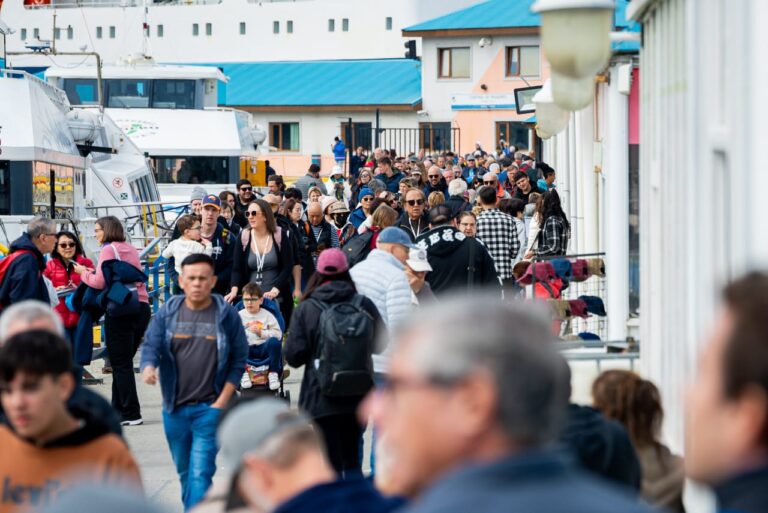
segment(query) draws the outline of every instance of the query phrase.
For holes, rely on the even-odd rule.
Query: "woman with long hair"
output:
[[[570,235],[570,225],[562,208],[559,196],[556,190],[553,189],[542,195],[540,216],[541,230],[538,236],[538,246],[534,251],[537,256],[554,256],[566,254]]]
[[[291,293],[291,277],[293,265],[293,256],[292,238],[278,226],[270,205],[262,199],[255,199],[249,204],[245,214],[249,224],[241,233],[234,252],[232,276],[233,291],[224,298],[230,302],[234,302],[239,292],[249,282],[256,283],[264,292],[264,297],[277,300],[286,323],[290,322],[293,305]]]
[[[81,276],[74,271],[74,264],[79,264],[90,270],[94,268],[92,260],[86,258],[79,238],[70,231],[62,231],[57,234],[57,242],[43,274],[48,278],[57,290],[76,288],[81,282]],[[61,318],[65,328],[67,338],[74,349],[74,338],[80,315],[68,309],[65,302],[66,298],[62,297],[55,309]]]
[[[149,323],[151,315],[147,290],[144,282],[135,282],[139,305],[139,311],[134,314],[115,316],[105,313],[104,322],[106,346],[113,373],[112,392],[112,405],[120,415],[122,425],[138,425],[143,424],[134,373],[133,360]],[[129,264],[142,271],[138,249],[126,241],[124,230],[120,221],[115,216],[106,216],[98,219],[95,224],[94,233],[96,240],[102,245],[96,270],[90,270],[85,266],[75,262],[74,270],[81,278],[83,283],[94,289],[104,289],[107,285],[102,269],[106,261],[117,260]]]
[[[372,180],[373,176],[371,170],[365,168],[360,170],[360,172],[354,184],[352,185],[351,192],[349,207],[352,212],[355,209],[359,202],[358,197],[361,189],[368,186],[368,183]]]
[[[374,348],[375,334],[382,322],[377,309],[370,299],[359,295],[348,271],[349,265],[343,251],[331,248],[322,252],[318,259],[316,273],[312,275],[296,311],[284,348],[285,360],[293,367],[305,366],[299,397],[299,406],[311,416],[319,428],[326,444],[327,453],[332,465],[339,474],[360,472],[359,441],[363,430],[357,418],[356,411],[364,397],[364,393],[339,396],[331,396],[324,393],[320,387],[318,367],[316,361],[322,330],[320,319],[323,313],[339,303],[359,302],[360,308],[370,316],[375,327],[369,343],[368,353],[370,358]]]
[[[682,459],[674,455],[660,440],[660,433],[664,415],[659,391],[653,383],[630,371],[624,370],[610,370],[602,373],[592,385],[593,406],[607,417],[617,421],[624,425],[637,453],[642,472],[641,496],[654,505],[672,511],[684,512],[682,497],[685,478]]]

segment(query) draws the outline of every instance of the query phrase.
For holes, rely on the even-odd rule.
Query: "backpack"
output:
[[[374,231],[367,231],[351,239],[344,245],[343,250],[349,263],[350,268],[366,259],[371,250],[371,242],[374,235]]]
[[[317,375],[321,391],[327,396],[334,397],[363,396],[374,386],[373,378],[372,355],[374,334],[374,318],[362,307],[363,297],[356,293],[352,301],[330,304],[313,298],[309,298],[321,308],[319,323],[319,338],[315,355]]]
[[[28,250],[21,249],[13,252],[1,259],[0,260],[0,283],[3,283],[5,276],[9,269],[12,263],[20,256],[27,254],[32,254],[32,251]],[[7,305],[0,304],[0,311]]]

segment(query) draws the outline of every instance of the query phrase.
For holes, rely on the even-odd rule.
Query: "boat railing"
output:
[[[71,108],[65,92],[59,89],[39,78],[26,72],[18,70],[4,69],[0,68],[0,78],[8,78],[28,80],[42,89],[52,102],[62,109],[68,110]]]

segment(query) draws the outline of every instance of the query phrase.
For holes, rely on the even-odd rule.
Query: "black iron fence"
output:
[[[381,128],[377,129],[369,124],[355,123],[351,129],[346,126],[342,126],[342,133],[348,146],[353,152],[355,148],[362,146],[368,152],[375,148],[394,149],[398,156],[406,156],[412,153],[419,154],[422,149],[427,153],[440,152],[449,152],[460,153],[460,128],[445,128],[432,125],[415,128]],[[352,141],[351,145],[347,141]]]

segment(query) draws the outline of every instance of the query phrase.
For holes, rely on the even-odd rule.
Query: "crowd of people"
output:
[[[95,263],[85,255],[78,237],[45,218],[34,218],[0,264],[0,476],[3,480],[0,513],[53,505],[81,480],[141,491],[140,471],[122,436],[122,429],[143,429],[133,361],[139,351],[142,382],[161,387],[163,430],[179,477],[184,510],[272,512],[443,512],[528,510],[574,512],[682,510],[685,475],[714,486],[724,510],[755,513],[768,507],[768,399],[768,330],[761,319],[768,306],[768,275],[753,274],[728,286],[719,320],[702,357],[695,394],[690,394],[685,461],[662,443],[663,406],[657,387],[634,372],[613,370],[602,373],[592,385],[592,407],[572,403],[570,367],[558,351],[550,313],[539,302],[522,300],[520,276],[533,259],[567,254],[571,226],[559,202],[555,171],[529,152],[507,150],[493,158],[478,148],[471,155],[397,155],[392,151],[356,152],[349,178],[338,165],[325,178],[315,164],[290,187],[279,174],[269,176],[267,193],[258,198],[250,181],[240,180],[235,191],[193,190],[188,213],[177,219],[172,241],[163,250],[174,295],[152,316],[143,268],[118,219],[108,216],[96,220],[94,236],[102,248]],[[111,405],[82,385],[82,374],[92,355],[92,326],[102,318],[112,378]],[[296,411],[280,399],[287,366],[304,369]],[[372,423],[370,475],[363,477],[363,432]],[[226,480],[212,487],[219,452]]]

